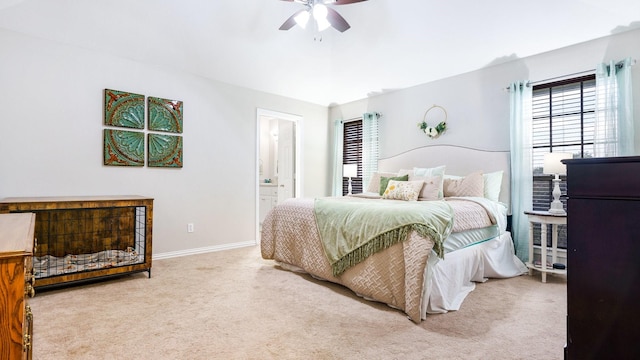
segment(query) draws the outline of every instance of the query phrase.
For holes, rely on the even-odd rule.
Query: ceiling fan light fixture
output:
[[[299,13],[294,19],[297,25],[304,29],[306,26],[310,17],[310,13],[308,11],[304,11],[304,12]]]
[[[315,28],[319,32],[331,27],[342,33],[351,27],[348,23],[338,12],[328,5],[344,5],[368,1],[366,0],[280,0],[282,1],[299,3],[303,5],[304,9],[299,10],[290,16],[279,28],[279,30],[288,30],[297,25],[304,29],[312,16],[315,23]]]
[[[326,5],[319,3],[314,5],[312,10],[313,16],[316,21],[319,31],[322,31],[326,29],[331,26],[331,25],[327,19],[328,11]]]
[[[326,5],[322,4],[323,3],[313,4],[313,15],[317,22],[318,21],[323,19],[326,20],[328,12]]]
[[[317,20],[316,22],[318,27],[318,31],[323,31],[330,27],[332,25],[325,19],[321,19],[323,20]]]

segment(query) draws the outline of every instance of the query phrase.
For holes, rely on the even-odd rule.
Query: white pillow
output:
[[[440,176],[442,180],[444,179],[446,166],[442,165],[443,166],[439,166],[431,168],[422,168],[414,167],[413,172],[413,176],[419,177],[436,176]],[[444,197],[443,182],[441,181],[439,185],[438,196],[439,200]]]
[[[397,176],[407,175],[409,176],[408,181],[424,181],[424,185],[420,192],[418,200],[438,200],[443,198],[439,195],[442,190],[443,182],[444,177],[440,175],[416,176],[414,170],[400,169]],[[438,172],[441,170],[439,168],[434,172]],[[431,168],[426,170],[432,170]],[[428,171],[424,171],[425,173]]]
[[[382,196],[383,199],[388,199],[410,201],[416,201],[422,187],[423,187],[424,181],[403,181],[389,180],[387,187]]]
[[[446,167],[445,165],[441,165],[443,166],[439,166],[431,168],[424,168],[414,167],[413,171],[415,176],[420,176],[439,175],[444,176],[444,174]]]
[[[483,174],[484,182],[484,197],[493,201],[499,201],[499,197],[503,178],[503,171],[497,171],[495,172]]]

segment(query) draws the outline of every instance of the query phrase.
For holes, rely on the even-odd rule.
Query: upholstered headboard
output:
[[[504,172],[500,195],[500,201],[506,204],[511,208],[510,197],[510,151],[504,151],[484,150],[467,147],[450,145],[430,145],[406,151],[393,156],[378,160],[378,171],[386,171],[395,172],[401,169],[412,169],[415,167],[433,167],[446,165],[445,174],[464,176],[475,171],[481,171],[484,173],[489,173],[502,170]]]

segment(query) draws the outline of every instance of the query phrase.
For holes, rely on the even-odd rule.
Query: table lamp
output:
[[[352,195],[352,182],[351,178],[353,177],[357,177],[357,164],[343,164],[343,177],[348,177],[348,195]]]
[[[559,175],[566,175],[566,166],[560,161],[564,159],[569,159],[574,156],[570,153],[546,153],[544,157],[543,173],[555,175],[555,178],[552,180],[554,184],[552,195],[553,195],[553,200],[549,209],[548,212],[552,214],[563,215],[566,213],[560,200],[561,193],[559,185],[560,181]]]

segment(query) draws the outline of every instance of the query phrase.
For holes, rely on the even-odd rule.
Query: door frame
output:
[[[255,168],[255,218],[256,240],[256,244],[259,244],[260,234],[259,212],[260,198],[259,199],[260,174],[259,170],[260,166],[260,148],[261,122],[262,118],[271,118],[295,122],[295,168],[294,175],[295,179],[294,192],[294,197],[298,198],[303,196],[302,191],[302,187],[303,180],[302,175],[303,171],[302,166],[302,152],[303,116],[260,108],[257,108],[256,115],[256,145]]]

